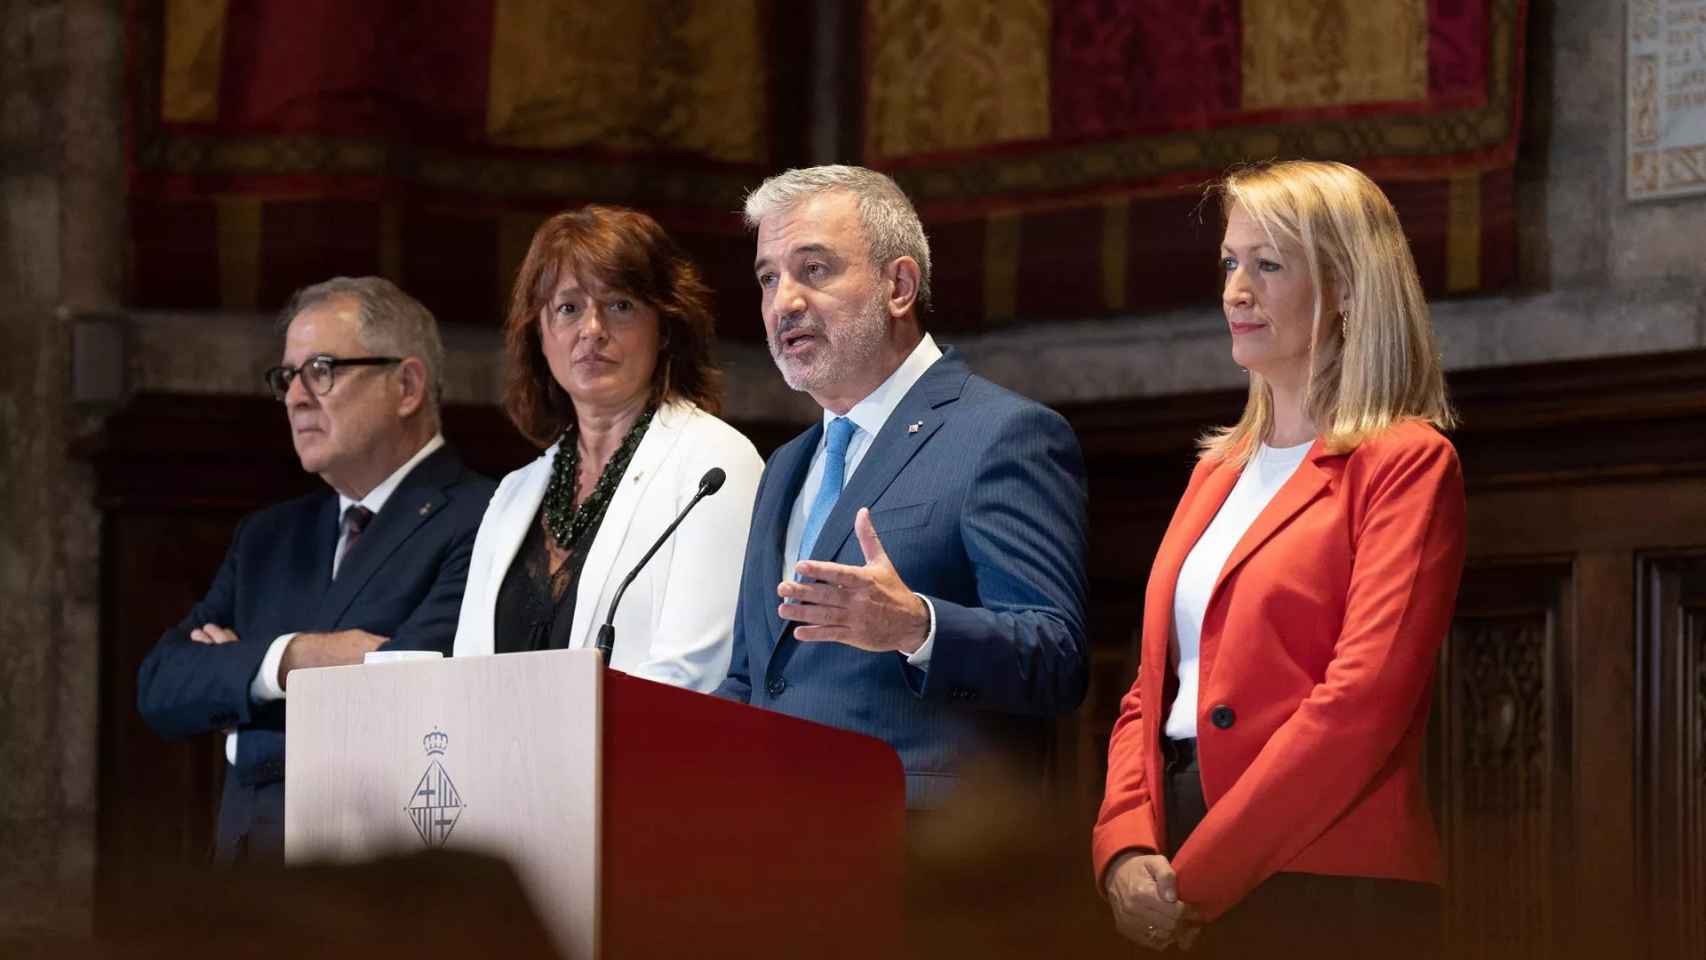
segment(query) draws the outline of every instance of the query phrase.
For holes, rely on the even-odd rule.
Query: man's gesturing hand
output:
[[[778,607],[781,618],[800,623],[794,634],[799,640],[840,642],[873,652],[897,651],[911,655],[923,644],[931,621],[924,601],[902,582],[876,534],[867,507],[857,512],[854,527],[865,562],[859,566],[807,560],[796,563],[795,572],[806,582],[782,581],[776,591],[785,601]]]

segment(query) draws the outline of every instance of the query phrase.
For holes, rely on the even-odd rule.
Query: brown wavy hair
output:
[[[590,205],[551,216],[537,229],[514,283],[505,328],[506,370],[504,409],[521,434],[543,449],[556,441],[575,416],[572,400],[551,374],[540,341],[540,318],[565,268],[585,283],[593,279],[646,303],[659,313],[661,347],[651,386],[652,404],[686,400],[715,415],[721,411],[722,379],[710,356],[714,327],[710,289],[683,249],[650,216],[630,208]]]

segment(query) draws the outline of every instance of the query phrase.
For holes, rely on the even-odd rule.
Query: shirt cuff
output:
[[[927,609],[929,618],[929,627],[923,644],[914,652],[908,655],[906,659],[909,665],[922,670],[927,670],[930,662],[937,625],[936,614],[933,604],[929,599],[921,594],[914,594],[923,602]]]
[[[278,636],[270,646],[250,686],[250,698],[257,703],[285,699],[286,692],[279,682],[279,670],[286,647],[298,634],[293,632]]]

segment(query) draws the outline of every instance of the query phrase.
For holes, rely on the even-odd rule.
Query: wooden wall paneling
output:
[[[1570,760],[1569,715],[1572,568],[1566,560],[1477,563],[1466,570],[1456,616],[1442,653],[1432,754],[1442,765],[1429,780],[1437,785],[1442,842],[1449,867],[1445,917],[1448,954],[1455,957],[1550,958],[1559,939],[1557,925],[1570,907],[1556,867],[1560,847],[1568,844]]]
[[[1553,553],[1569,554],[1581,551],[1629,551],[1687,547],[1700,544],[1706,533],[1706,484],[1700,476],[1680,476],[1548,483],[1533,487],[1483,489],[1472,486],[1468,501],[1468,544],[1470,556]],[[1706,433],[1705,418],[1696,426]]]
[[[1639,707],[1638,774],[1635,785],[1639,798],[1638,891],[1645,908],[1642,927],[1649,939],[1645,957],[1661,958],[1706,956],[1706,550],[1677,554],[1655,553],[1639,558]]]
[[[1558,849],[1557,874],[1575,879],[1574,908],[1569,915],[1571,953],[1582,956],[1626,955],[1638,930],[1634,893],[1635,649],[1635,564],[1632,550],[1583,550],[1575,559],[1573,707],[1570,726],[1574,739],[1574,801],[1571,845]],[[1625,504],[1627,512],[1639,510],[1645,496],[1632,494]]]
[[[222,739],[211,735],[167,743],[147,729],[136,714],[137,670],[144,656],[167,627],[181,619],[199,597],[200,584],[209,584],[238,518],[234,513],[194,511],[139,513],[108,513],[102,530],[103,607],[126,613],[102,619],[102,674],[100,680],[100,769],[97,812],[97,921],[111,918],[110,907],[143,896],[156,873],[207,861],[213,847],[214,819],[225,766]]]
[[[1455,372],[1447,380],[1462,425],[1451,435],[1463,462],[1466,482],[1475,493],[1497,490],[1539,492],[1557,486],[1584,487],[1615,481],[1665,481],[1706,475],[1706,349],[1668,354],[1607,358]],[[1127,499],[1160,492],[1170,484],[1176,498],[1192,465],[1193,440],[1208,427],[1234,422],[1243,404],[1245,390],[1225,390],[1188,395],[1139,398],[1070,405],[1059,408],[1077,430],[1090,465],[1092,499]],[[1605,529],[1615,529],[1614,519],[1640,524],[1650,518],[1631,514],[1621,518],[1602,517]]]

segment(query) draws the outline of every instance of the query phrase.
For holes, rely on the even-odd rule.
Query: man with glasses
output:
[[[302,468],[321,477],[331,488],[245,517],[208,593],[180,624],[167,631],[140,666],[138,708],[151,727],[168,738],[225,730],[227,762],[215,857],[222,862],[280,859],[283,847],[284,703],[293,669],[359,663],[370,650],[450,650],[475,536],[494,484],[464,467],[440,434],[439,401],[443,353],[434,318],[425,307],[384,278],[336,278],[298,291],[281,315],[286,332],[282,364],[265,372],[266,383],[284,406]]]

